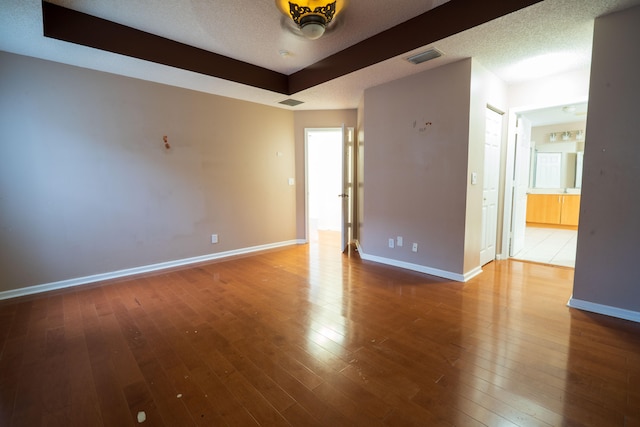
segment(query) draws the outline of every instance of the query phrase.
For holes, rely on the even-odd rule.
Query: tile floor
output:
[[[573,230],[533,227],[526,227],[524,249],[512,258],[516,259],[575,268],[575,260],[577,236],[577,231]]]

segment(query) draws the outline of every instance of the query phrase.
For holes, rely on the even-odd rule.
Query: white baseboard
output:
[[[137,267],[82,277],[22,288],[0,292],[0,300],[35,294],[98,282],[112,279],[125,277],[183,266],[210,261],[272,249],[293,245],[306,243],[301,240],[293,240],[268,244],[200,256]]]
[[[464,280],[462,281],[466,282],[477,276],[483,272],[482,267],[479,266],[464,274]]]
[[[570,307],[599,314],[600,314],[636,322],[640,322],[640,312],[633,311],[611,306],[591,302],[577,299],[571,297],[566,305]]]
[[[420,265],[373,255],[369,255],[364,253],[358,241],[355,241],[356,245],[358,249],[361,259],[365,260],[402,268],[423,273],[443,278],[460,282],[465,282],[469,280],[482,272],[481,267],[478,267],[470,272],[465,274],[461,274]]]

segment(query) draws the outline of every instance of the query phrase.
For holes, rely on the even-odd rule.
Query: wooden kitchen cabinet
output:
[[[566,225],[577,226],[579,221],[580,195],[563,195],[561,211],[560,225]]]
[[[580,195],[562,194],[529,194],[527,198],[527,214],[526,219],[527,223],[574,226],[578,226],[580,199]]]
[[[547,194],[529,194],[527,198],[527,222],[547,224],[559,224],[561,215],[561,205],[560,201],[561,195]]]

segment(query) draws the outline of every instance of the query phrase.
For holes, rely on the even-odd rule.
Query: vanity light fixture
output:
[[[549,137],[549,141],[552,142],[556,142],[557,138],[557,137],[556,133],[550,133]]]

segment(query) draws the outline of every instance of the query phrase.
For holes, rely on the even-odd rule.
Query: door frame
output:
[[[488,121],[486,117],[487,111],[491,111],[500,116],[500,126],[498,142],[497,159],[498,170],[496,173],[496,185],[495,222],[493,223],[494,231],[492,240],[493,248],[493,255],[490,260],[485,262],[483,259],[483,252],[486,248],[484,245],[486,241],[485,237],[480,253],[481,266],[494,260],[499,257],[499,253],[497,251],[500,210],[500,180],[501,158],[502,149],[504,137],[504,128],[505,112],[490,104],[487,104],[485,108],[485,143],[483,181],[483,217],[482,232],[486,238],[487,227],[487,222],[484,216],[485,189],[487,173],[487,157],[486,143],[487,139],[486,132],[486,124]]]
[[[513,174],[515,162],[516,125],[518,115],[528,111],[547,108],[557,106],[588,102],[588,95],[575,98],[567,99],[562,102],[543,103],[510,108],[508,114],[508,124],[505,169],[503,206],[502,233],[502,239],[500,253],[496,259],[509,259],[512,229],[513,197]]]
[[[342,123],[342,160],[341,164],[342,172],[342,177],[341,181],[342,191],[339,197],[342,199],[341,216],[341,242],[342,250],[346,251],[353,240],[354,232],[355,198],[355,169],[356,165],[355,160],[355,132],[353,127],[347,127]]]
[[[343,160],[345,145],[345,141],[343,129],[344,129],[344,125],[340,127],[304,127],[304,163],[305,185],[305,242],[310,244],[310,227],[309,223],[310,219],[309,204],[309,160],[308,156],[309,152],[309,141],[308,139],[309,133],[316,132],[335,132],[341,134],[340,157],[340,164],[343,165]],[[340,229],[342,234],[344,233],[344,229]],[[336,194],[336,199],[338,199],[338,194]],[[345,227],[341,225],[341,228]]]

